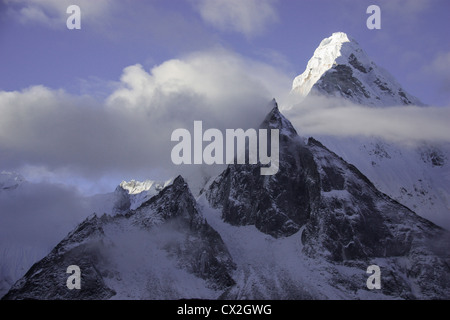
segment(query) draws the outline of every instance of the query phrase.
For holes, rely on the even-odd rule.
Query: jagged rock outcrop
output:
[[[325,259],[333,268],[340,264],[358,266],[374,261],[383,261],[384,266],[389,272],[389,279],[383,287],[383,293],[392,297],[409,298],[428,298],[435,299],[450,298],[450,255],[441,249],[450,244],[449,232],[422,218],[407,208],[376,189],[374,185],[355,167],[324,147],[319,141],[311,138],[306,142],[298,136],[290,123],[275,106],[261,126],[265,128],[278,128],[280,132],[280,164],[278,173],[272,176],[259,176],[259,165],[236,166],[231,165],[207,187],[204,193],[210,204],[221,211],[223,220],[236,226],[255,225],[257,229],[276,238],[289,237],[302,229],[302,253],[314,259]],[[352,288],[352,280],[338,273],[336,279]]]

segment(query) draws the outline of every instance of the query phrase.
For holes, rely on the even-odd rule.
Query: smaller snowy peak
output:
[[[355,103],[372,106],[417,105],[424,105],[417,98],[407,93],[393,77],[385,70],[376,65],[361,48],[357,41],[342,32],[335,32],[332,36],[321,41],[313,56],[309,61],[305,71],[293,80],[292,92],[303,97],[313,94],[318,94],[345,98]]]
[[[120,187],[127,191],[131,195],[139,194],[145,191],[149,192],[150,193],[156,194],[163,189],[172,183],[172,179],[164,182],[150,180],[146,180],[142,182],[134,180],[132,180],[128,182],[127,181],[123,181],[120,183]]]
[[[20,173],[3,171],[1,172],[0,173],[0,190],[10,190],[15,189],[21,185],[22,183],[26,181],[24,177],[19,174]]]
[[[161,181],[148,180],[142,181],[133,180],[129,181],[123,181],[117,186],[113,192],[102,194],[98,194],[89,198],[92,206],[93,212],[101,213],[105,213],[109,215],[121,214],[128,211],[137,209],[140,205],[148,200],[173,183],[173,179],[161,182]]]
[[[122,181],[116,190],[116,201],[114,205],[114,212],[121,212],[129,209],[133,210],[139,207],[143,203],[148,200],[173,183],[174,179],[170,179],[166,181],[155,181],[151,180],[139,181],[134,180],[128,181]]]

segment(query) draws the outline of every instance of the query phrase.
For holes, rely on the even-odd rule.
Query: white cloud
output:
[[[149,178],[166,178],[186,168],[175,167],[170,161],[170,152],[174,145],[170,139],[172,131],[177,128],[191,129],[194,120],[202,120],[205,126],[217,128],[248,128],[258,126],[268,111],[266,107],[271,98],[281,95],[290,83],[290,79],[269,65],[251,60],[221,49],[194,53],[179,59],[169,60],[147,72],[140,65],[128,66],[124,71],[117,89],[102,103],[88,96],[72,96],[60,90],[53,90],[40,86],[12,92],[0,92],[0,154],[0,169],[18,171],[27,167],[43,168],[43,171],[73,173],[95,181],[108,174],[126,178],[138,178],[153,171],[167,172],[163,177],[145,176]]]
[[[447,123],[450,116],[450,107],[427,107],[405,106],[395,106],[383,108],[377,108],[355,105],[337,100],[317,97],[306,100],[302,103],[285,112],[286,114],[303,136],[325,135],[348,136],[374,136],[383,138],[393,142],[411,144],[426,142],[450,143],[450,128]]]
[[[269,65],[244,58],[238,55],[222,49],[218,48],[210,50],[191,54],[182,59],[169,60],[160,65],[153,68],[149,73],[144,70],[141,65],[128,66],[124,71],[121,80],[123,86],[111,95],[109,99],[109,104],[119,103],[126,106],[139,107],[155,105],[155,98],[163,96],[169,96],[181,93],[189,93],[189,96],[196,96],[201,100],[207,101],[212,105],[208,108],[219,109],[219,105],[224,103],[231,104],[245,100],[245,97],[254,96],[264,97],[268,99],[272,96],[284,94],[289,86],[290,78]]]
[[[200,14],[203,20],[222,31],[232,31],[242,33],[247,36],[261,35],[270,24],[278,21],[278,16],[274,5],[276,1],[270,0],[200,0],[196,3]]]
[[[7,11],[13,16],[23,23],[37,23],[45,25],[52,28],[66,28],[66,21],[69,16],[66,12],[67,8],[71,5],[77,5],[80,7],[82,16],[82,21],[90,23],[98,20],[108,15],[111,5],[114,0],[97,0],[93,1],[89,0],[2,0],[7,6]]]
[[[82,32],[88,32],[90,36],[95,35],[111,41],[118,45],[137,46],[146,50],[150,60],[155,48],[160,48],[156,54],[158,55],[168,51],[172,52],[181,51],[186,52],[196,49],[206,48],[217,41],[214,35],[207,29],[203,23],[192,18],[196,13],[176,10],[171,6],[177,1],[99,0],[0,0],[0,5],[4,5],[0,10],[0,20],[17,21],[23,24],[33,26],[39,25],[55,30],[67,30],[66,22],[70,15],[66,11],[69,5],[79,5],[81,13],[81,26]]]

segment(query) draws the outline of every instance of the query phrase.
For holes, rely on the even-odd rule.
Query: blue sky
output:
[[[118,81],[124,67],[139,63],[147,69],[173,58],[178,58],[192,51],[204,50],[213,46],[221,46],[244,56],[274,65],[293,77],[303,72],[307,62],[320,41],[335,31],[344,31],[356,39],[375,62],[389,70],[406,89],[428,103],[441,105],[449,102],[449,93],[439,88],[442,75],[433,63],[438,63],[439,59],[448,62],[450,49],[448,12],[450,3],[444,0],[338,1],[261,0],[225,1],[172,0],[168,1],[104,0],[90,1],[99,4],[91,5],[89,1],[23,0],[3,0],[1,9],[0,54],[0,90],[19,90],[34,85],[43,85],[55,89],[61,88],[74,93],[84,93],[89,85],[99,88],[101,82]],[[66,29],[65,20],[69,15],[65,13],[66,2],[80,5],[82,16],[82,29],[77,31]],[[365,23],[369,15],[364,12],[369,4],[378,4],[382,11],[382,30],[367,30]],[[209,1],[212,10],[221,11],[222,19],[201,12]],[[242,17],[228,19],[224,11],[232,6]],[[33,8],[44,15],[39,18],[26,14],[25,8]],[[222,1],[233,4],[220,6]]]
[[[326,0],[157,0],[149,1],[127,0],[0,0],[0,110],[2,118],[0,122],[0,170],[18,170],[29,179],[44,177],[56,181],[89,185],[95,190],[101,181],[117,183],[122,179],[166,178],[172,172],[164,165],[170,152],[169,134],[173,128],[188,125],[200,117],[219,127],[246,125],[241,119],[251,119],[257,105],[273,97],[280,99],[288,92],[294,77],[303,72],[315,49],[322,39],[337,31],[343,31],[353,37],[376,63],[389,71],[407,91],[431,106],[446,107],[450,105],[450,47],[448,14],[450,6],[449,0],[387,0],[383,1],[347,0],[338,1]],[[368,30],[366,9],[371,3],[381,7],[382,30]],[[72,3],[81,8],[81,30],[66,29],[67,8]]]

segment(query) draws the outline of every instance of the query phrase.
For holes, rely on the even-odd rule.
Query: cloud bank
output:
[[[2,170],[17,171],[37,179],[39,175],[58,182],[54,175],[61,175],[66,181],[99,183],[108,177],[117,179],[116,185],[123,179],[167,179],[177,174],[196,176],[197,166],[175,166],[170,159],[171,150],[176,143],[171,141],[171,134],[175,129],[184,128],[192,131],[195,119],[203,121],[204,129],[215,128],[222,130],[229,128],[256,128],[268,112],[268,103],[274,96],[287,116],[294,124],[301,135],[376,136],[399,143],[436,142],[450,142],[450,128],[447,122],[450,115],[450,108],[426,107],[403,107],[375,108],[353,105],[339,100],[317,97],[309,98],[298,104],[284,98],[291,83],[290,77],[270,65],[252,60],[220,48],[197,52],[175,59],[169,60],[147,71],[140,65],[133,65],[125,68],[119,82],[104,101],[99,101],[89,96],[76,96],[68,94],[62,90],[54,90],[41,86],[35,86],[20,91],[0,92],[0,166]],[[208,176],[209,167],[200,169]]]
[[[8,6],[7,11],[8,14],[16,18],[23,23],[38,23],[53,28],[65,28],[65,23],[69,15],[66,13],[66,9],[71,5],[78,5],[82,10],[83,21],[94,22],[106,17],[109,13],[113,0],[96,0],[94,1],[86,0],[12,0],[2,0]]]
[[[442,107],[394,106],[382,108],[376,108],[351,104],[343,100],[319,97],[309,97],[299,104],[286,110],[286,114],[298,130],[301,135],[308,135],[363,136],[371,136],[383,138],[389,141],[408,145],[426,142],[450,143],[450,128],[447,123],[450,116],[450,107]]]
[[[153,171],[158,171],[166,176],[152,178],[167,178],[181,169],[172,164],[170,154],[174,144],[170,139],[172,131],[178,128],[192,129],[194,120],[202,120],[205,127],[220,128],[246,128],[257,127],[267,112],[267,104],[273,97],[280,96],[290,81],[286,76],[267,64],[252,61],[228,51],[219,48],[212,50],[194,53],[178,59],[169,60],[147,71],[139,64],[125,68],[117,88],[105,101],[98,101],[89,96],[72,96],[61,90],[54,90],[41,86],[36,86],[20,91],[0,92],[0,150],[2,154],[0,165],[2,169],[22,172],[21,168],[45,168],[49,171],[71,172],[95,180],[112,173],[125,179],[149,174]]]

